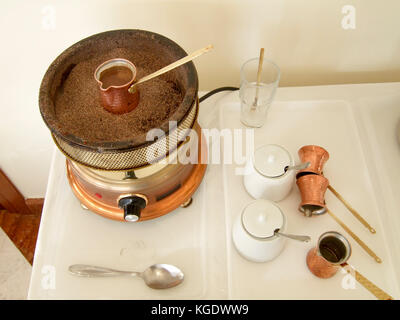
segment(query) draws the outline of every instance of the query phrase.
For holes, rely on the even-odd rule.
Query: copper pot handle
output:
[[[328,188],[345,206],[366,228],[372,233],[374,234],[377,232],[376,231],[355,209],[351,207],[349,203],[330,185],[329,184]]]
[[[354,232],[336,216],[333,212],[328,209],[327,211],[330,216],[350,235],[372,258],[378,263],[382,263],[382,259],[377,256],[374,251],[367,246]]]
[[[209,45],[206,47],[198,50],[189,55],[186,56],[170,64],[165,67],[150,74],[142,78],[135,82],[130,86],[128,90],[130,93],[134,93],[136,91],[135,87],[139,84],[159,76],[188,62],[192,60],[209,51],[213,48],[213,45]]]
[[[377,298],[380,300],[394,300],[394,298],[378,287],[373,283],[356,270],[352,267],[346,263],[345,263],[341,265],[349,274],[354,273],[355,277],[356,280],[369,291]]]

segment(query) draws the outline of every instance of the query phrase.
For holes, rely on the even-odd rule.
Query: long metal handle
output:
[[[354,273],[355,277],[356,280],[369,291],[377,298],[380,300],[394,300],[394,298],[378,287],[373,283],[356,270],[346,263],[345,263],[341,265],[349,274]]]
[[[182,58],[153,73],[150,74],[140,79],[136,82],[132,84],[132,86],[127,90],[132,94],[135,90],[135,86],[139,84],[154,78],[169,71],[190,61],[211,50],[213,47],[211,44],[206,47],[198,50],[189,55]]]
[[[348,233],[370,256],[374,258],[377,263],[382,263],[382,260],[365,244],[355,233],[351,231],[349,227],[346,225],[328,209],[327,210],[328,214]]]
[[[297,235],[289,234],[285,234],[278,231],[274,231],[280,236],[281,236],[295,240],[304,242],[308,242],[312,239],[308,236]]]
[[[355,217],[372,233],[374,234],[377,232],[376,231],[360,214],[353,208],[350,205],[331,185],[329,185],[328,188],[345,206],[354,216]]]
[[[125,276],[139,276],[140,272],[123,271],[102,267],[89,265],[79,264],[74,264],[76,265],[72,265],[68,268],[69,272],[75,275],[85,277],[104,277]]]

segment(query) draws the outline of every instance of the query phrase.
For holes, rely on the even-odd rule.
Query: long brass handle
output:
[[[372,233],[374,234],[377,232],[376,231],[360,214],[353,208],[351,206],[334,188],[330,185],[329,184],[328,188],[345,206],[366,228]]]
[[[394,300],[394,298],[381,289],[369,280],[356,270],[346,263],[345,263],[341,265],[349,274],[354,273],[355,277],[356,280],[369,291],[377,298],[380,300]]]
[[[370,256],[374,258],[377,263],[382,263],[382,260],[365,244],[355,233],[351,231],[349,227],[345,224],[335,215],[328,209],[327,210],[328,214],[348,233]]]
[[[211,44],[206,47],[198,50],[189,55],[186,56],[170,64],[163,68],[140,79],[132,84],[128,91],[131,93],[135,92],[135,87],[139,84],[159,76],[190,61],[211,50],[213,47]]]

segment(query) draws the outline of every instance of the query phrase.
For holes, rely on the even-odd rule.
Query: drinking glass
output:
[[[241,77],[240,92],[239,94],[241,102],[241,122],[245,125],[251,127],[262,127],[265,123],[267,116],[268,110],[273,100],[280,78],[280,70],[278,66],[271,61],[264,59],[262,64],[262,68],[258,84],[257,83],[258,70],[259,62],[259,58],[253,58],[244,63],[241,69]]]

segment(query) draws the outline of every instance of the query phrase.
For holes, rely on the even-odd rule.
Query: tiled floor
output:
[[[26,299],[28,290],[32,267],[0,227],[0,300],[9,299]]]

